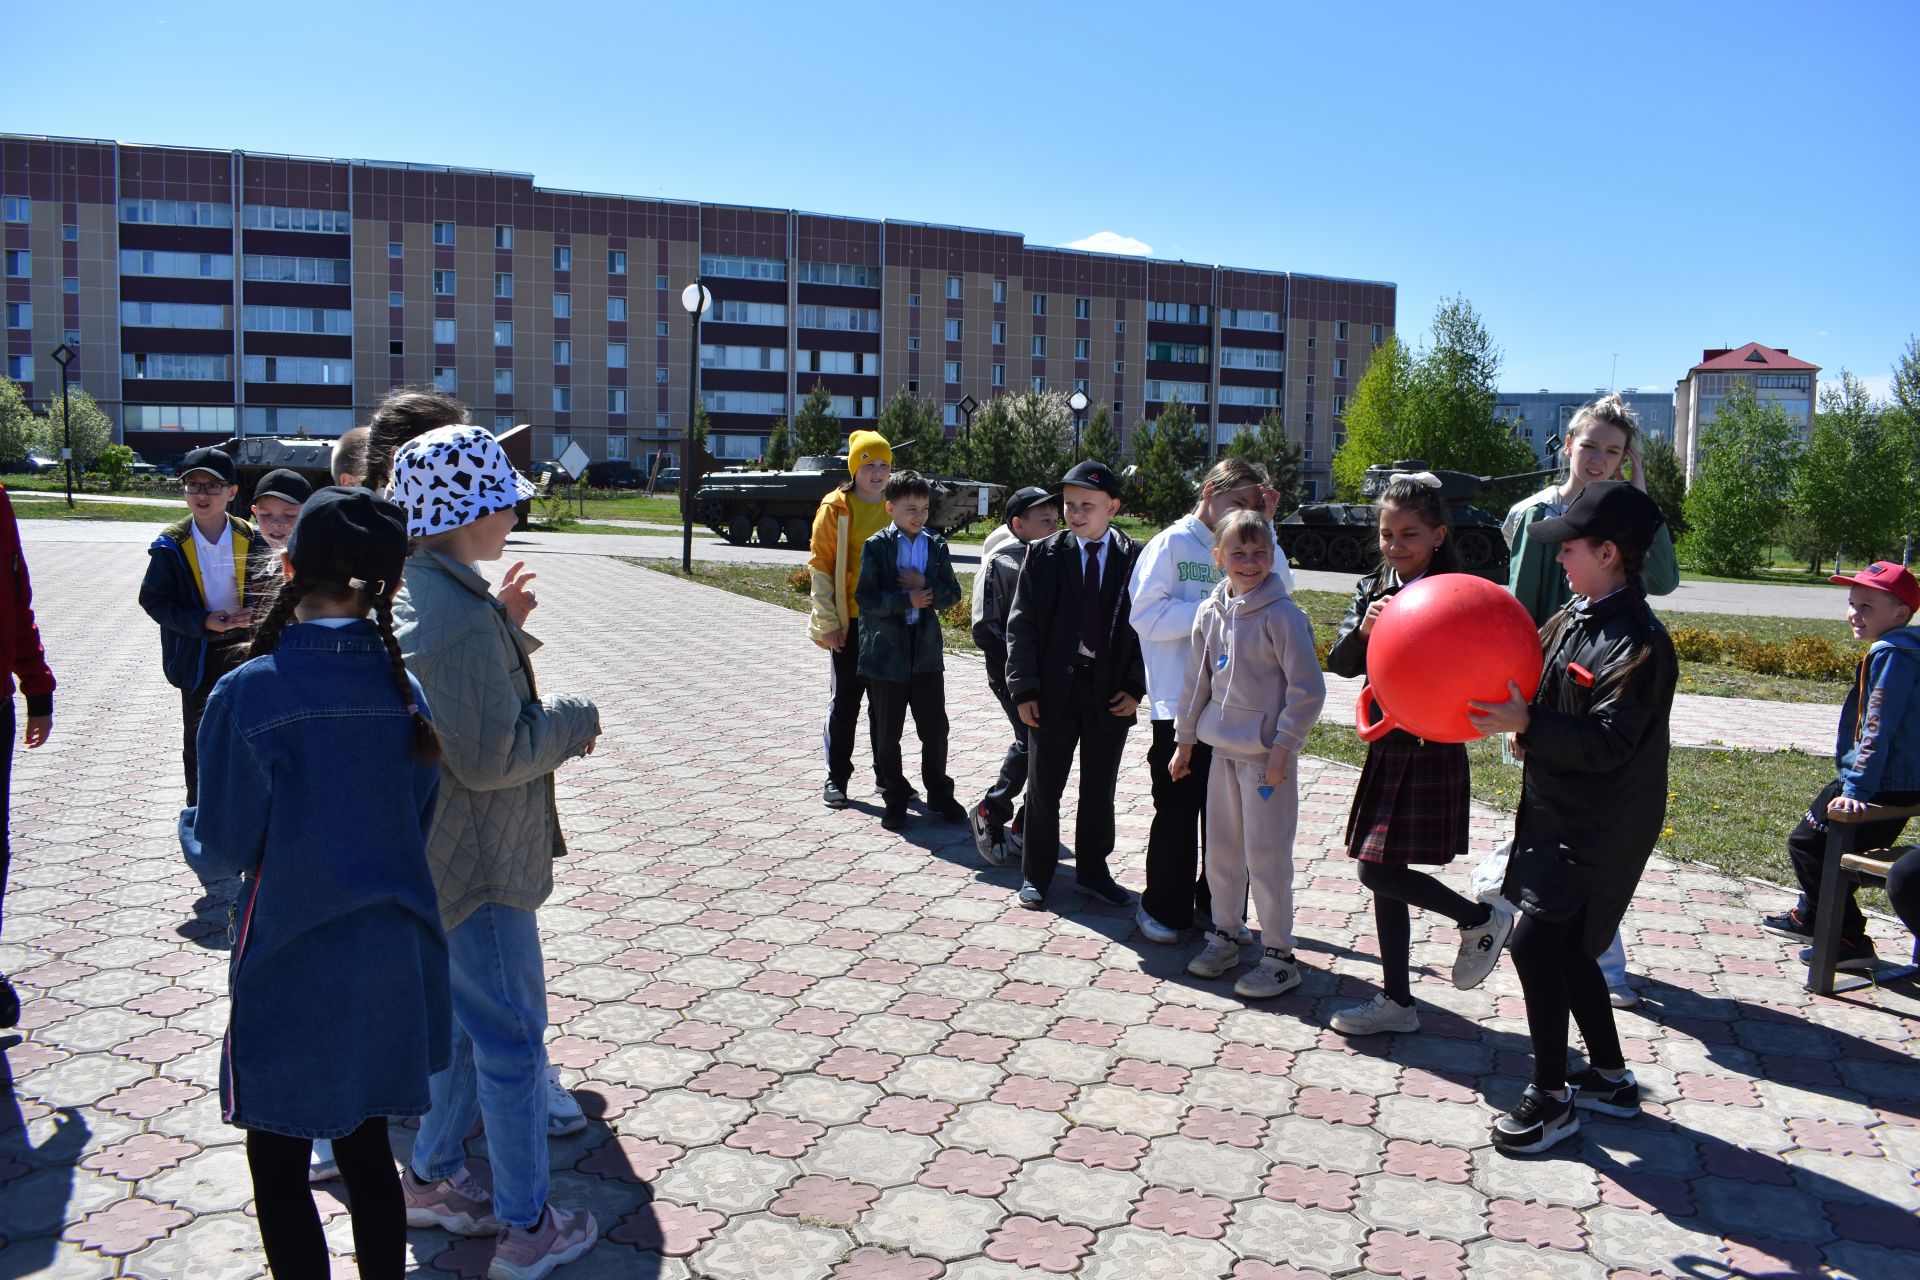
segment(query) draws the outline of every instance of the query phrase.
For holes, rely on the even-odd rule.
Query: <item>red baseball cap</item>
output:
[[[1920,611],[1920,583],[1906,567],[1886,561],[1878,561],[1853,576],[1830,575],[1830,582],[1837,585],[1862,586],[1889,593],[1912,610]]]

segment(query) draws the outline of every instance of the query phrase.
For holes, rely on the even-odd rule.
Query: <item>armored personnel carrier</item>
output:
[[[284,468],[298,473],[317,489],[332,484],[331,460],[335,439],[298,436],[259,435],[232,438],[218,447],[236,463],[240,491],[234,510],[243,515],[253,498],[254,485],[269,472]]]
[[[1316,502],[1303,505],[1277,523],[1276,530],[1281,545],[1295,567],[1357,573],[1369,571],[1379,560],[1376,507],[1368,503]],[[1539,471],[1496,477],[1482,477],[1463,472],[1444,470],[1431,472],[1441,480],[1441,492],[1452,518],[1451,533],[1465,570],[1505,585],[1508,571],[1508,555],[1501,529],[1501,517],[1471,504],[1488,487],[1513,482],[1542,479],[1559,474],[1558,467]],[[1393,478],[1429,470],[1425,461],[1409,459],[1374,465],[1363,474],[1362,495],[1376,501]]]
[[[843,455],[802,457],[791,471],[726,470],[709,473],[691,499],[696,519],[733,544],[772,547],[784,541],[789,547],[804,548],[809,544],[813,517],[821,500],[848,477],[847,458]],[[965,529],[980,516],[1003,486],[938,476],[927,476],[934,490],[928,526],[944,535]]]

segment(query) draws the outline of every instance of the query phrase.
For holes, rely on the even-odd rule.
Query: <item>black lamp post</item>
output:
[[[690,318],[689,416],[681,472],[680,495],[683,517],[683,573],[691,575],[692,510],[690,489],[695,472],[695,429],[697,421],[698,391],[700,363],[699,350],[699,328],[701,317],[711,307],[712,295],[707,288],[696,281],[682,290],[681,301]]]
[[[63,455],[66,479],[66,496],[69,509],[74,509],[74,467],[73,460],[69,392],[70,377],[68,365],[79,354],[63,342],[50,354],[61,370],[64,440]]]
[[[1074,462],[1080,462],[1082,421],[1090,402],[1089,398],[1084,391],[1077,389],[1068,398],[1068,405],[1074,416]]]
[[[963,417],[963,441],[970,442],[970,430],[971,418],[979,406],[979,402],[969,394],[963,397],[955,406]]]

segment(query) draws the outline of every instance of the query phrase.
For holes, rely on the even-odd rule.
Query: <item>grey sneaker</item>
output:
[[[1239,964],[1240,958],[1240,944],[1224,934],[1216,932],[1209,932],[1204,949],[1189,961],[1186,967],[1188,973],[1201,978],[1218,979]]]
[[[464,1165],[449,1178],[435,1183],[421,1182],[410,1168],[403,1171],[401,1181],[407,1226],[417,1228],[439,1228],[455,1235],[472,1237],[494,1235],[501,1231],[503,1224],[493,1215],[491,1198]]]
[[[1241,976],[1234,988],[1236,994],[1246,999],[1263,999],[1277,997],[1301,983],[1301,976],[1291,954],[1269,947],[1265,949],[1258,965]]]
[[[315,1139],[312,1144],[308,1177],[309,1184],[318,1184],[338,1178],[341,1174],[333,1152],[332,1141],[325,1139]]]
[[[1017,904],[1022,908],[1032,910],[1038,910],[1043,907],[1045,900],[1045,892],[1030,882],[1023,882],[1017,894]]]
[[[1384,1033],[1409,1033],[1419,1030],[1418,1011],[1411,1005],[1402,1006],[1380,991],[1368,1002],[1340,1010],[1332,1016],[1331,1025],[1334,1030],[1346,1036],[1360,1036]]]
[[[1632,987],[1623,983],[1618,986],[1609,986],[1608,996],[1610,1007],[1617,1009],[1628,1009],[1636,1007],[1640,1002],[1640,996]]]
[[[496,1236],[495,1254],[486,1274],[486,1280],[542,1280],[559,1267],[577,1260],[588,1252],[597,1240],[597,1223],[588,1211],[562,1209],[549,1204],[533,1230],[504,1226]]]
[[[1486,900],[1491,910],[1488,920],[1480,926],[1463,929],[1452,972],[1453,985],[1458,989],[1465,990],[1476,988],[1491,974],[1512,931],[1517,911],[1505,898],[1496,895]]]
[[[1162,924],[1145,910],[1144,905],[1136,911],[1135,923],[1144,938],[1151,942],[1164,945],[1178,942],[1179,932]]]
[[[1004,839],[994,830],[983,805],[977,805],[969,812],[969,824],[976,845],[976,849],[983,861],[995,866],[1003,865],[1006,859]]]
[[[550,1065],[547,1069],[548,1133],[549,1138],[568,1136],[584,1130],[589,1122],[579,1104],[561,1082],[558,1068]]]

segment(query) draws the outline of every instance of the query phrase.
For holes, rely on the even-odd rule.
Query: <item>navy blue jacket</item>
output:
[[[303,1137],[338,1137],[373,1116],[421,1115],[428,1108],[428,1076],[449,1062],[451,1035],[447,950],[425,848],[438,794],[439,766],[410,756],[412,722],[392,679],[389,657],[372,622],[357,621],[337,629],[311,623],[288,626],[274,651],[223,676],[212,690],[199,733],[199,805],[181,814],[181,840],[190,865],[205,881],[244,872],[230,963],[230,1021],[219,1070],[224,1117],[236,1125]],[[413,700],[424,709],[426,701],[410,677]]]
[[[898,568],[900,529],[892,524],[866,540],[861,552],[861,564],[855,598],[860,617],[858,671],[863,678],[907,682],[913,675],[943,671],[944,664],[939,615],[963,598],[945,539],[927,530],[920,535],[928,540],[925,580],[933,595],[931,607],[921,608],[916,623],[909,625],[906,618],[911,606],[908,591],[901,585]]]
[[[1835,758],[1845,797],[1868,802],[1879,792],[1920,790],[1920,679],[1920,631],[1904,627],[1890,631],[1870,646],[1857,671],[1853,694],[1843,706],[1837,734]]]
[[[139,593],[139,604],[160,627],[163,673],[171,685],[188,691],[198,687],[204,674],[207,651],[211,643],[231,636],[229,643],[245,640],[244,631],[222,632],[218,637],[204,628],[208,615],[189,517],[163,529],[149,546],[150,559]],[[249,554],[258,535],[252,525],[229,514],[227,518],[231,531],[242,609],[251,605]]]

